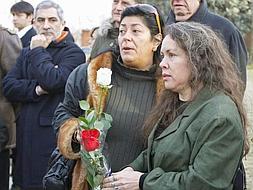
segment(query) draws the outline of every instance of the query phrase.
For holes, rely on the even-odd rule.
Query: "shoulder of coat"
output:
[[[2,26],[0,24],[0,31],[5,31],[12,35],[16,35],[16,31],[14,29],[10,29]]]

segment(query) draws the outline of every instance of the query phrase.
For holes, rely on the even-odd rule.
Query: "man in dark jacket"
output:
[[[33,18],[33,14],[34,10],[33,6],[29,3],[25,1],[21,1],[16,3],[11,7],[10,11],[13,16],[13,22],[14,26],[18,29],[18,33],[17,33],[20,38],[22,42],[23,47],[25,47],[29,46],[31,39],[32,36],[36,35],[36,31],[35,30],[32,26]]]
[[[17,141],[16,178],[16,183],[23,190],[32,190],[30,189],[42,190],[42,180],[43,176],[46,172],[48,160],[52,152],[56,145],[56,138],[51,124],[53,115],[56,107],[63,99],[64,95],[64,90],[67,79],[72,70],[85,61],[85,55],[81,49],[76,45],[70,32],[65,26],[65,22],[63,16],[63,11],[59,5],[49,0],[47,1],[42,1],[37,7],[35,11],[35,17],[34,26],[37,31],[38,35],[33,36],[29,47],[23,49],[18,59],[16,64],[6,76],[3,82],[3,89],[4,93],[9,100],[13,102],[20,102],[22,106],[17,118]]]
[[[215,31],[219,33],[224,40],[232,56],[243,81],[246,85],[246,78],[247,80],[246,71],[246,66],[248,62],[248,56],[246,47],[242,36],[239,31],[234,24],[227,19],[211,12],[208,9],[206,0],[171,0],[171,10],[167,19],[166,24],[170,24],[181,21],[192,21],[197,22],[208,25]]]

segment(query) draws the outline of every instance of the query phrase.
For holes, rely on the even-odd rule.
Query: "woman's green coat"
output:
[[[241,119],[235,103],[227,96],[220,92],[212,92],[207,89],[202,89],[196,99],[189,104],[180,116],[177,117],[172,124],[163,131],[158,137],[154,138],[154,133],[156,125],[149,137],[147,150],[143,151],[135,161],[130,164],[134,169],[148,174],[144,180],[143,189],[146,190],[231,190],[233,178],[243,153],[244,136]]]

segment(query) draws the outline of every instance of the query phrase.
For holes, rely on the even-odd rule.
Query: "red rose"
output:
[[[100,144],[99,143],[99,139],[98,139],[100,135],[100,134],[99,130],[95,129],[91,129],[89,130],[83,130],[82,133],[82,138],[84,147],[86,151],[91,152],[89,151],[93,151],[98,148],[99,148]]]

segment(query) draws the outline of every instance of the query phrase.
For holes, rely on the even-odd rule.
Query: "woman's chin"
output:
[[[132,63],[134,59],[133,58],[131,55],[126,55],[122,56],[123,63],[127,65]]]

